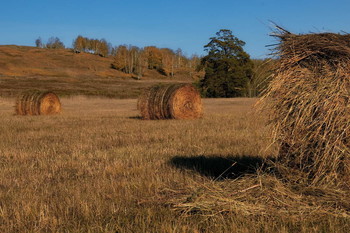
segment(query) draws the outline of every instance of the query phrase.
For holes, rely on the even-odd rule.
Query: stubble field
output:
[[[292,193],[271,174],[262,169],[264,158],[276,156],[276,148],[270,144],[270,131],[263,119],[255,114],[253,109],[256,99],[204,99],[204,118],[196,120],[172,120],[150,121],[140,120],[136,105],[136,99],[121,99],[73,97],[61,99],[63,112],[55,116],[15,116],[13,107],[15,100],[10,98],[0,98],[0,232],[277,232],[327,232],[331,231],[346,232],[350,225],[349,217],[339,211],[317,213],[318,205],[307,205],[301,194]],[[278,195],[287,196],[291,202],[286,203]]]

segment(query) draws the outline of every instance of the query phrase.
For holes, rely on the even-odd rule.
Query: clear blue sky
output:
[[[71,47],[73,39],[80,35],[90,38],[105,39],[114,45],[129,44],[141,47],[151,45],[173,49],[181,48],[185,54],[189,56],[193,54],[204,55],[203,47],[215,33],[221,29],[229,29],[240,39],[246,42],[245,50],[254,58],[265,58],[270,51],[265,46],[276,42],[270,36],[272,24],[268,21],[272,21],[295,33],[322,32],[338,32],[342,31],[350,32],[350,0],[193,0],[63,0],[59,1],[41,0],[13,0],[9,1],[1,0],[0,27],[0,45],[11,44],[35,46],[35,40],[40,36],[45,43],[49,37],[56,36],[68,47]]]

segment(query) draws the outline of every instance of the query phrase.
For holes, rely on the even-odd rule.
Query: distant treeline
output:
[[[129,46],[121,45],[113,49],[112,54],[114,57],[114,61],[112,64],[112,68],[131,74],[135,74],[140,77],[143,73],[145,69],[156,70],[160,73],[164,75],[172,77],[175,75],[175,71],[184,70],[196,72],[195,71],[200,62],[200,58],[197,56],[192,56],[190,59],[183,55],[181,49],[174,51],[170,49],[166,48],[158,48],[154,46],[147,46],[143,48],[139,48],[135,46]]]
[[[75,52],[87,52],[97,54],[103,57],[108,57],[106,56],[111,55],[112,49],[112,45],[109,43],[104,39],[90,39],[79,35],[73,42],[73,48]]]
[[[176,69],[177,70],[182,68],[193,69],[198,66],[200,59],[198,56],[192,56],[190,59],[183,55],[181,49],[177,49],[176,51],[166,48],[158,48],[154,46],[148,46],[141,48],[131,45],[121,45],[114,47],[104,39],[99,40],[86,38],[87,37],[78,36],[73,43],[73,49],[77,52],[90,52],[104,57],[109,56],[113,56],[114,60],[110,67],[129,74],[134,74],[140,77],[143,75],[145,69],[155,70],[164,75],[173,77]]]
[[[146,70],[155,70],[164,76],[173,77],[177,77],[177,75],[190,77],[198,81],[203,78],[203,74],[205,70],[202,63],[204,58],[196,55],[189,57],[185,56],[181,49],[174,50],[167,48],[158,48],[155,46],[147,46],[142,48],[131,45],[123,45],[115,46],[103,39],[92,39],[78,35],[73,41],[72,48],[75,53],[89,53],[98,55],[102,57],[112,57],[111,68],[130,74],[137,78],[142,78]],[[271,72],[274,66],[274,61],[267,59],[252,59],[253,66],[252,75],[244,88],[243,96],[247,96],[252,97],[257,96],[265,89],[271,78]],[[56,49],[65,48],[64,44],[56,37],[52,37],[44,44],[40,37],[35,42],[37,47],[52,49]]]
[[[59,49],[65,48],[65,46],[63,42],[62,43],[58,37],[50,37],[47,42],[48,43],[43,43],[42,39],[40,37],[35,41],[36,47],[41,48]]]
[[[147,46],[142,48],[131,45],[123,45],[115,46],[103,39],[92,39],[78,35],[72,44],[74,52],[78,53],[82,52],[95,54],[104,57],[114,57],[110,67],[128,74],[133,74],[141,78],[146,69],[158,71],[160,74],[171,77],[175,76],[176,72],[185,72],[192,77],[200,63],[200,57],[193,55],[190,57],[186,57],[180,48],[175,51],[168,48],[158,48],[155,46]],[[64,44],[56,37],[51,37],[45,45],[39,37],[36,41],[36,46],[42,48],[50,48],[52,49],[65,48]]]

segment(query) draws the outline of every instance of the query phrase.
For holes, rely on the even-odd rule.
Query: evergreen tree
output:
[[[199,85],[203,95],[206,97],[234,97],[245,96],[247,91],[246,92],[247,85],[253,73],[253,64],[248,54],[243,49],[245,42],[232,35],[231,30],[223,29],[216,33],[216,37],[210,38],[210,42],[206,45],[204,47],[208,54],[201,59],[201,65],[205,70],[205,74],[204,79],[200,80]]]

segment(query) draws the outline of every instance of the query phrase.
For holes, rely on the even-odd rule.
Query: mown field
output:
[[[45,91],[50,90],[61,96],[73,96],[77,95],[94,96],[103,96],[107,97],[128,99],[138,97],[142,89],[162,83],[190,83],[194,82],[200,73],[191,70],[181,69],[176,70],[174,77],[166,76],[162,75],[155,70],[145,70],[139,81],[136,74],[129,74],[110,68],[114,60],[113,56],[107,57],[102,57],[88,53],[75,53],[70,49],[46,49],[27,46],[5,45],[0,45],[0,97],[15,97],[24,91],[32,89]]]
[[[15,100],[11,98],[0,98],[0,232],[347,232],[350,228],[349,212],[336,206],[341,199],[346,197],[341,195],[333,196],[333,192],[325,192],[325,197],[318,188],[296,189],[278,179],[264,162],[266,158],[274,158],[278,152],[271,143],[270,130],[263,117],[256,114],[253,107],[258,99],[204,99],[204,118],[196,120],[176,120],[146,121],[140,119],[136,107],[136,99],[120,99],[73,97],[61,99],[63,110],[59,116],[15,116],[13,107]],[[316,201],[322,195],[323,203]]]

